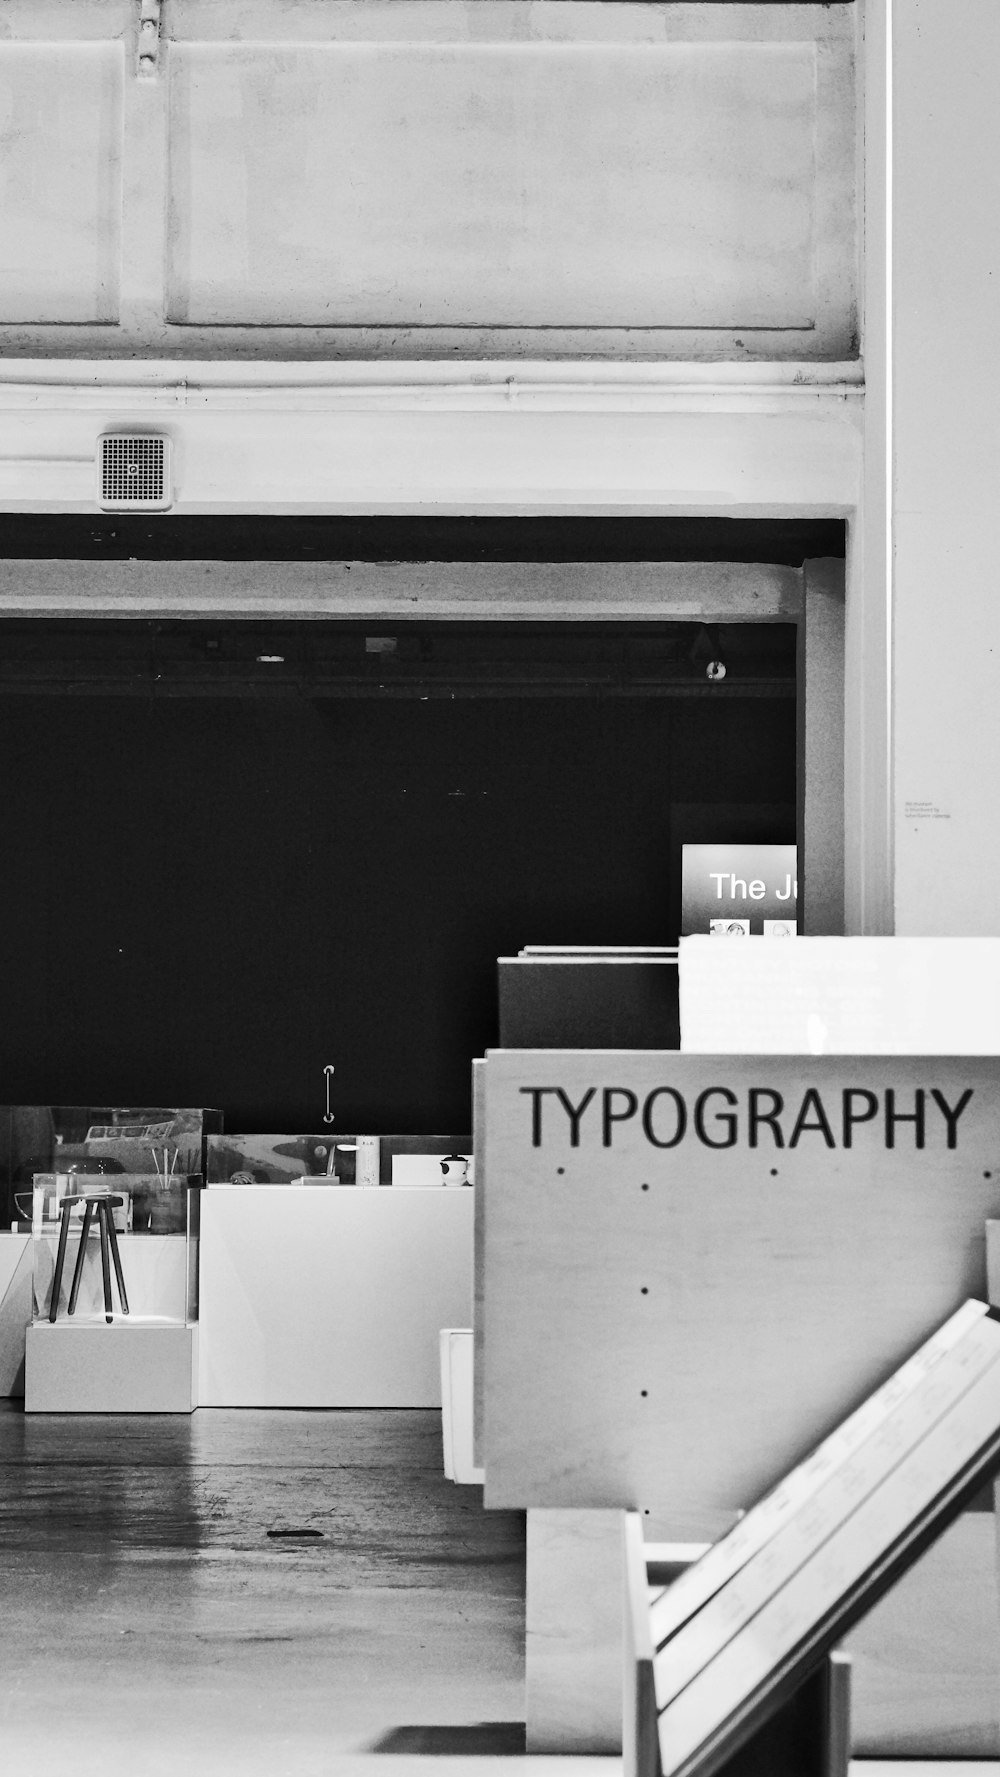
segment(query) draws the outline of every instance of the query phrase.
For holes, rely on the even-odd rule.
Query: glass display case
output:
[[[29,1192],[18,1192],[18,1209],[31,1214],[33,1321],[114,1324],[127,1319],[131,1326],[189,1326],[198,1318],[198,1263],[202,1174],[178,1170],[171,1162],[169,1148],[160,1148],[155,1170],[121,1171],[111,1175],[65,1172],[36,1172]]]
[[[180,1176],[204,1173],[204,1139],[207,1133],[222,1130],[221,1112],[193,1107],[2,1105],[0,1113],[0,1225],[15,1232],[31,1233],[34,1225],[34,1182],[37,1174],[105,1179],[131,1174],[155,1176],[165,1153],[167,1165]]]
[[[470,1135],[368,1135],[325,1132],[318,1135],[277,1134],[209,1134],[206,1141],[206,1173],[208,1185],[420,1186],[425,1187],[463,1185],[472,1183],[472,1144]]]

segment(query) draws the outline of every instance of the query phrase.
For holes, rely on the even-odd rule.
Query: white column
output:
[[[887,463],[889,431],[888,231],[890,162],[888,151],[889,102],[887,26],[890,0],[857,0],[858,64],[862,83],[858,150],[864,189],[864,223],[860,272],[861,347],[865,372],[864,468],[860,501],[848,530],[845,650],[845,932],[855,935],[887,935],[893,931],[891,724],[891,550]]]
[[[997,523],[1000,476],[1000,230],[997,79],[1000,68],[1000,9],[994,0],[897,0],[892,10],[893,109],[892,250],[895,739],[896,929],[902,934],[1000,934],[1000,902],[994,881],[1000,858],[1000,612]]]
[[[799,930],[811,936],[843,934],[845,900],[844,649],[845,584],[844,563],[838,559],[807,560],[804,569],[804,611],[800,626],[799,671],[799,763],[800,795]]]

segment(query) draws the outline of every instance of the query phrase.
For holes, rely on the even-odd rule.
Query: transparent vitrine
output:
[[[470,1135],[366,1135],[327,1132],[319,1135],[276,1134],[209,1134],[206,1144],[208,1185],[413,1186],[437,1187],[472,1183],[472,1144]]]
[[[335,1186],[356,1183],[356,1136],[326,1133],[317,1134],[272,1133],[209,1135],[206,1144],[206,1177],[209,1185],[299,1184],[306,1182]]]
[[[33,1263],[33,1318],[37,1321],[115,1322],[127,1318],[133,1324],[186,1325],[197,1319],[201,1173],[180,1172],[161,1158],[156,1171],[120,1172],[109,1175],[49,1172],[34,1174],[30,1194],[19,1193],[18,1211],[30,1205]]]
[[[134,1106],[0,1105],[0,1226],[27,1234],[34,1229],[33,1192],[36,1175],[71,1175],[91,1180],[122,1178],[125,1174],[155,1175],[165,1166],[179,1176],[204,1173],[204,1135],[222,1129],[222,1113],[209,1109],[155,1105]]]

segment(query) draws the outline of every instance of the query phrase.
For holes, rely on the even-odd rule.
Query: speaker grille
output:
[[[168,460],[168,440],[161,436],[123,435],[105,435],[101,440],[101,504],[105,506],[128,507],[166,506],[170,503],[167,478]]]

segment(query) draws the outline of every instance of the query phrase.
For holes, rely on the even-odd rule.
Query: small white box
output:
[[[437,1154],[413,1154],[397,1155],[391,1156],[391,1181],[394,1188],[442,1188],[441,1156]]]
[[[356,1139],[356,1169],[355,1180],[358,1187],[377,1188],[379,1184],[380,1162],[380,1137],[370,1135],[358,1135]]]
[[[474,1396],[473,1392],[474,1336],[471,1329],[442,1329],[440,1336],[442,1410],[442,1426],[445,1476],[459,1484],[484,1484],[484,1469],[475,1466],[473,1450],[474,1434]]]

